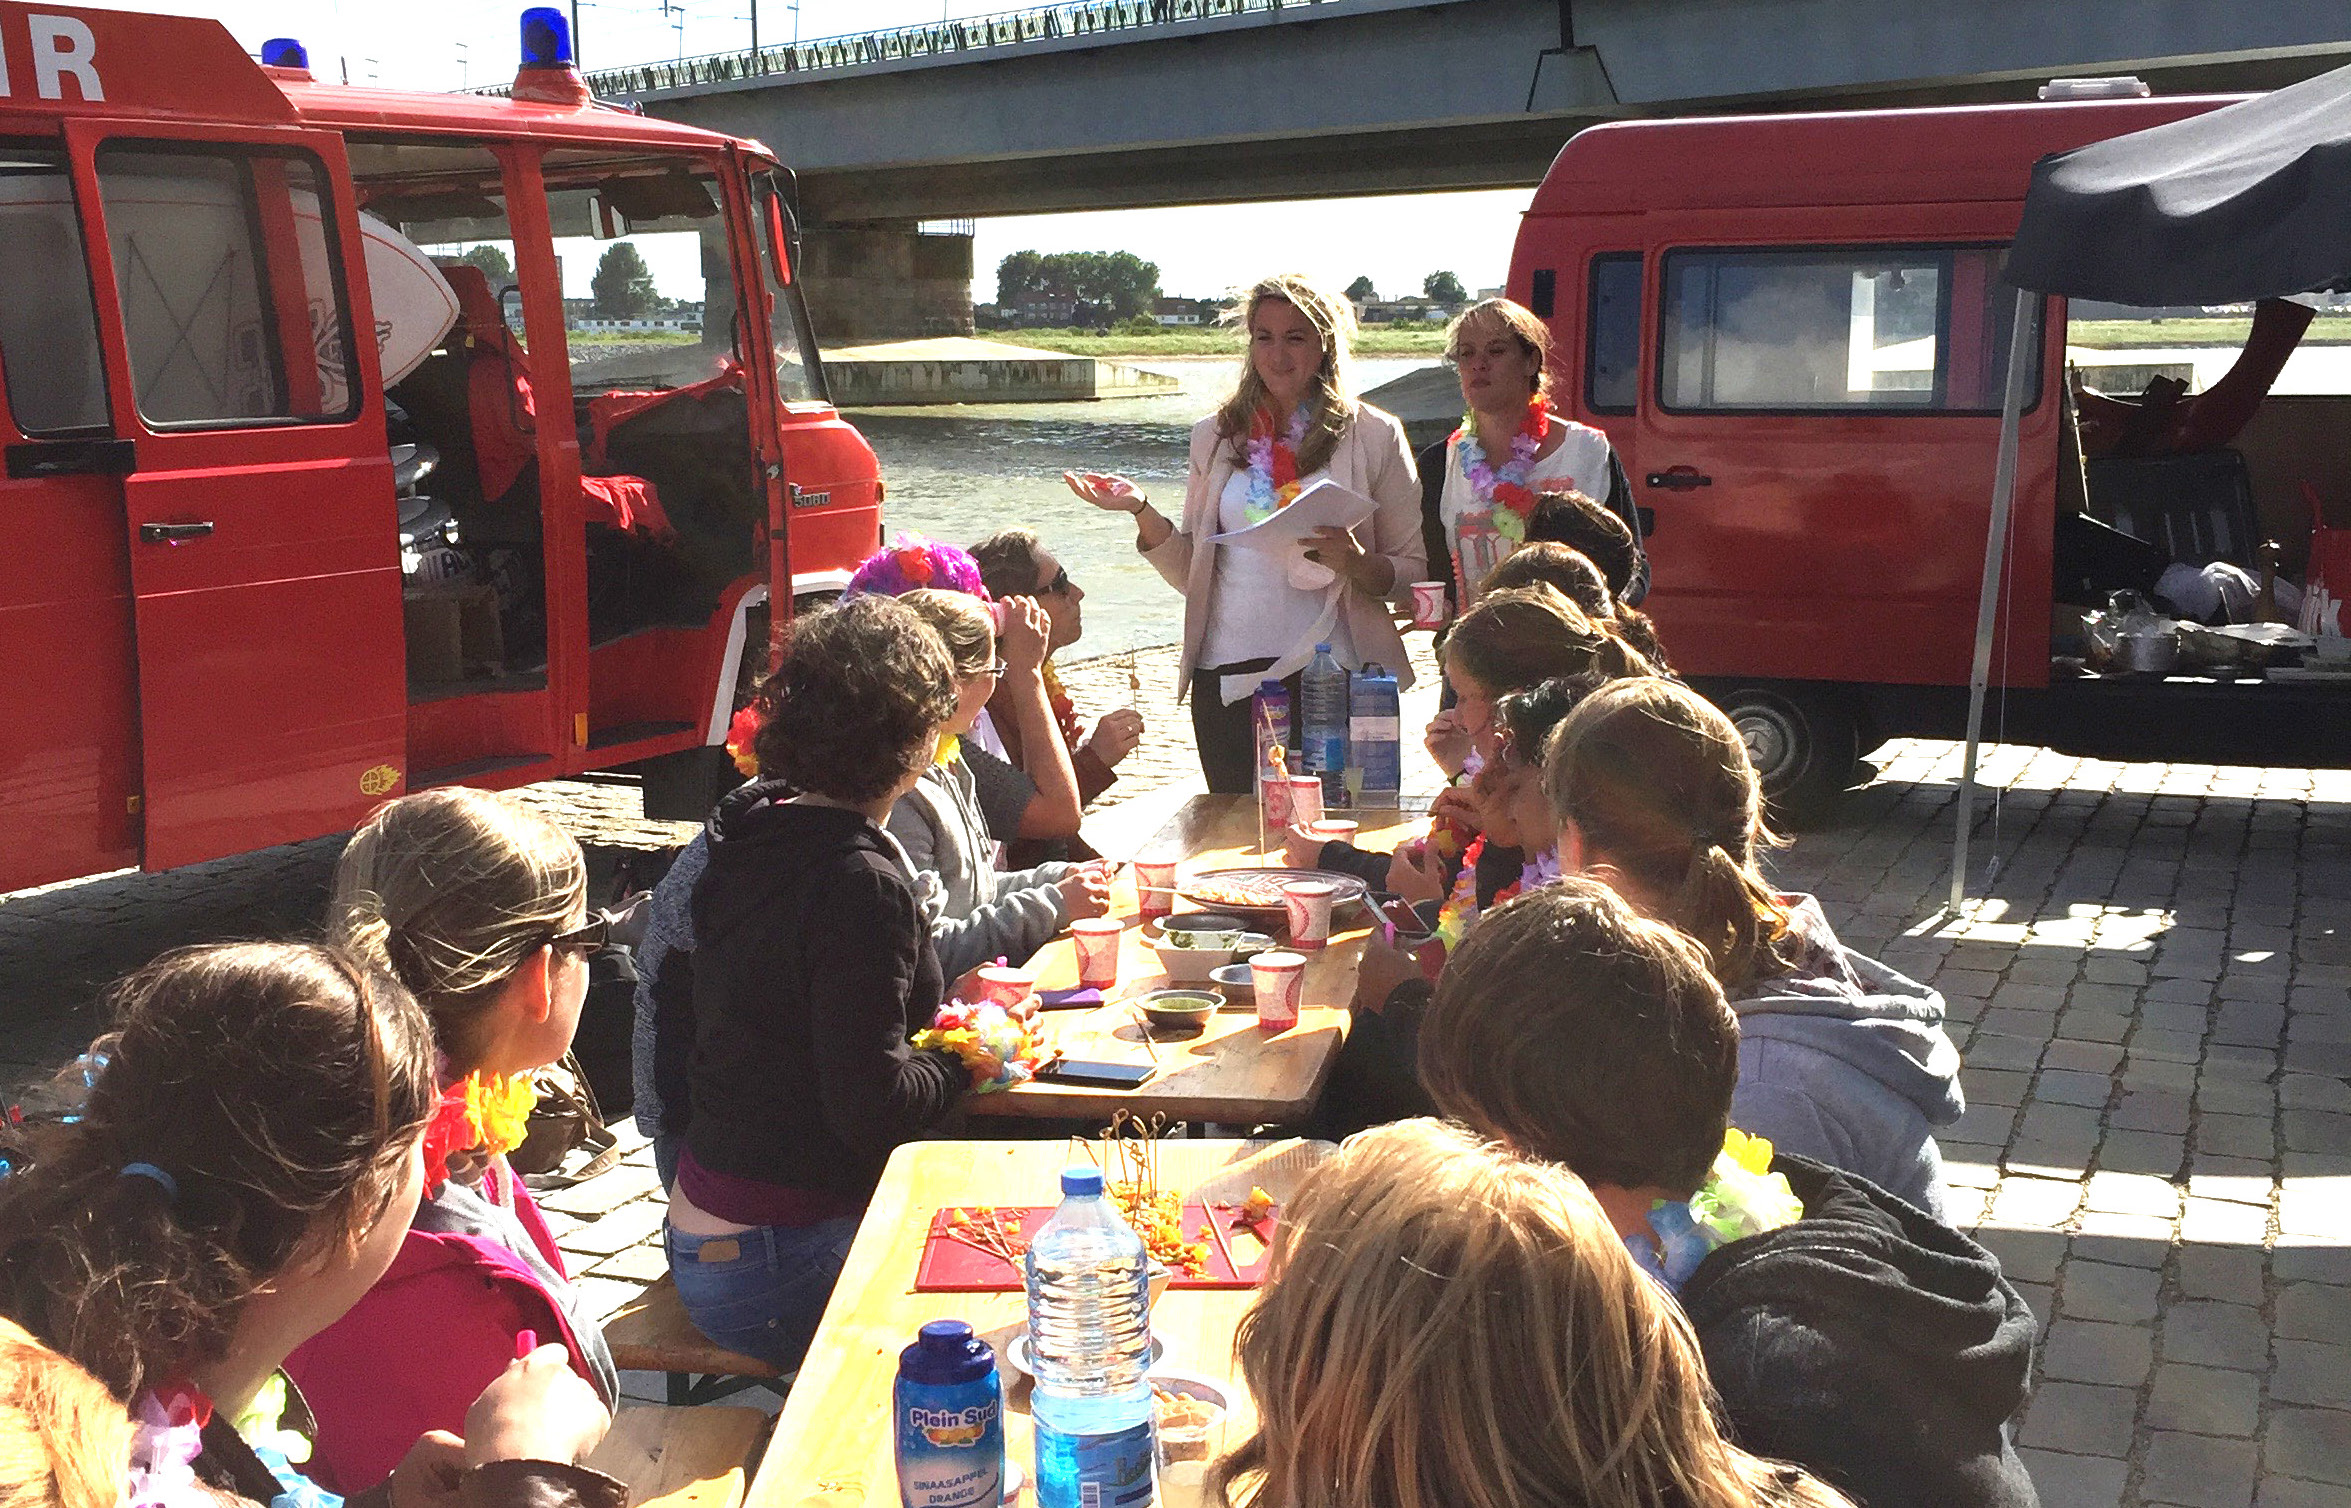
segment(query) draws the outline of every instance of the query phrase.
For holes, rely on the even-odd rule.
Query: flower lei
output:
[[[1248,460],[1248,495],[1243,511],[1250,524],[1260,523],[1293,501],[1301,489],[1298,468],[1298,451],[1307,434],[1310,419],[1302,407],[1292,417],[1282,437],[1275,437],[1273,415],[1261,407],[1253,418],[1245,449]]]
[[[1075,709],[1074,703],[1051,660],[1046,659],[1041,672],[1050,708],[1068,750],[1074,754],[1081,742],[1083,730]]]
[[[193,1464],[203,1451],[201,1433],[212,1417],[212,1402],[197,1388],[184,1382],[170,1382],[141,1394],[130,1411],[133,1425],[128,1474],[122,1500],[127,1508],[160,1508],[205,1496],[194,1477]]]
[[[449,1179],[448,1162],[453,1156],[478,1150],[485,1156],[499,1156],[521,1145],[527,1134],[527,1121],[536,1103],[537,1089],[527,1074],[510,1077],[477,1072],[459,1080],[444,1092],[424,1138],[427,1189],[437,1189]]]
[[[1516,889],[1519,894],[1543,887],[1560,879],[1562,872],[1557,851],[1546,851],[1535,854],[1524,866]]]
[[[1450,895],[1440,906],[1435,933],[1448,954],[1454,950],[1482,910],[1477,901],[1478,866],[1488,842],[1487,836],[1481,833],[1464,852],[1462,865]],[[1497,906],[1519,894],[1525,883],[1523,870],[1521,878],[1498,891],[1490,904]]]
[[[1687,1202],[1655,1201],[1648,1215],[1650,1232],[1626,1236],[1626,1246],[1638,1265],[1670,1292],[1678,1292],[1711,1251],[1727,1243],[1792,1225],[1803,1216],[1802,1205],[1783,1175],[1769,1171],[1774,1149],[1769,1141],[1732,1128],[1706,1182]]]
[[[1515,544],[1524,542],[1537,495],[1528,484],[1535,460],[1550,431],[1551,417],[1541,397],[1530,400],[1525,418],[1511,442],[1511,459],[1498,469],[1491,464],[1477,437],[1474,414],[1465,414],[1462,425],[1452,436],[1465,476],[1477,500],[1488,507],[1493,531]]]

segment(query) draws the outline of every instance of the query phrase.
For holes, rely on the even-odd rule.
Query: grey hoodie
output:
[[[1732,1123],[1784,1150],[1857,1174],[1936,1217],[1944,1217],[1942,1163],[1931,1131],[1956,1120],[1965,1108],[1959,1081],[1960,1055],[1944,1029],[1945,1005],[1940,993],[1838,943],[1814,897],[1788,896],[1800,962],[1795,973],[1754,982],[1729,995],[1740,1023],[1739,1080],[1732,1106]]]
[[[886,824],[887,833],[901,845],[938,959],[950,984],[966,970],[1001,956],[1017,967],[1061,929],[1068,920],[1057,883],[1078,867],[1057,862],[1009,873],[996,869],[997,847],[967,759],[927,770],[910,793],[899,799]]]

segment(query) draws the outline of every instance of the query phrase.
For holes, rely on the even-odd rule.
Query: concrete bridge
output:
[[[1576,129],[1629,116],[2028,98],[2050,76],[2134,72],[2162,92],[2273,87],[2351,60],[2351,9],[2341,0],[1076,0],[999,16],[594,74],[599,94],[637,100],[648,112],[767,141],[796,167],[807,225],[860,228],[852,263],[869,266],[880,235],[909,236],[917,219],[1533,185]]]

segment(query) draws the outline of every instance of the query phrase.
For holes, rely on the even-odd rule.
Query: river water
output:
[[[1238,365],[1234,357],[1201,357],[1127,362],[1180,377],[1181,390],[1147,397],[1073,403],[891,407],[852,410],[850,417],[878,452],[888,492],[883,521],[890,532],[908,529],[966,545],[1006,527],[1036,529],[1085,593],[1085,638],[1072,654],[1113,653],[1181,637],[1181,598],[1134,552],[1132,520],[1092,508],[1070,494],[1059,478],[1064,470],[1123,472],[1142,485],[1163,514],[1180,516],[1190,428],[1228,393]],[[1359,358],[1355,378],[1362,391],[1433,363],[1434,358]]]

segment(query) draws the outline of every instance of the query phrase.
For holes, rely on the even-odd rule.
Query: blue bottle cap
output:
[[[980,1380],[994,1370],[996,1362],[991,1346],[976,1338],[970,1324],[957,1320],[935,1320],[922,1325],[917,1341],[901,1351],[899,1373],[902,1379],[928,1385],[954,1385]]]
[[[1061,1175],[1061,1190],[1064,1196],[1100,1197],[1104,1191],[1104,1179],[1100,1170],[1090,1166],[1066,1168]]]
[[[1260,694],[1267,694],[1286,691],[1285,683],[1277,679],[1267,679],[1261,682]]]

